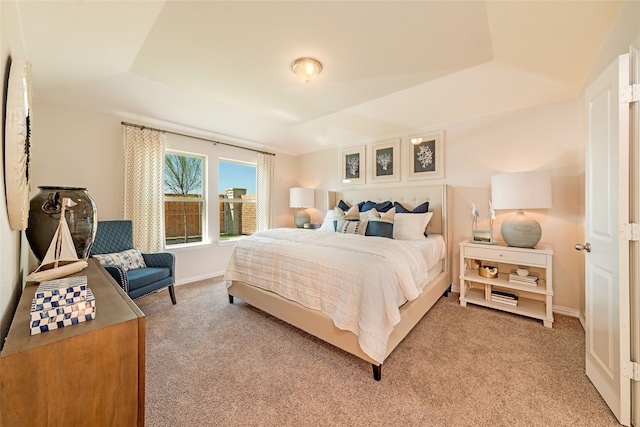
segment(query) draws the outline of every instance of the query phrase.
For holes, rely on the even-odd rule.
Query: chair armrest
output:
[[[123,289],[127,294],[129,290],[129,285],[125,270],[118,266],[103,266],[105,269],[115,280]]]
[[[149,267],[164,268],[169,268],[171,275],[175,281],[175,254],[168,252],[162,252],[160,253],[142,254],[146,265]]]

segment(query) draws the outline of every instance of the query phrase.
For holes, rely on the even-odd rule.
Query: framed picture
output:
[[[444,131],[440,131],[432,133],[414,136],[407,139],[406,148],[407,156],[406,163],[408,169],[407,180],[434,179],[439,179],[444,177]]]
[[[492,245],[493,243],[493,234],[491,230],[472,230],[471,243],[487,244]]]
[[[348,185],[349,184],[365,184],[365,145],[361,146],[346,148],[341,151],[342,184]]]
[[[372,145],[371,165],[373,183],[382,182],[394,182],[400,180],[400,154],[399,156],[400,139],[395,139],[386,141],[379,142]]]

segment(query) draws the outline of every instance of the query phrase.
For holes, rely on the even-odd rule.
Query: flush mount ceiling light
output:
[[[314,80],[322,70],[322,65],[317,59],[306,57],[296,59],[292,62],[291,67],[294,73],[304,82],[308,83]]]
[[[411,138],[410,141],[412,144],[417,145],[423,142],[423,138],[419,137],[417,138]]]

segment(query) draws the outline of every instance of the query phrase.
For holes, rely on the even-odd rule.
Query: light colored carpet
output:
[[[166,290],[136,301],[147,317],[146,426],[393,426],[615,426],[619,425],[584,373],[584,331],[576,318],[557,315],[553,329],[544,328],[540,321],[476,306],[460,307],[457,293],[441,299],[394,351],[383,365],[381,382],[372,379],[371,365],[278,320],[236,299],[233,305],[229,304],[224,283],[219,280],[208,280],[176,287],[177,306],[172,306]]]

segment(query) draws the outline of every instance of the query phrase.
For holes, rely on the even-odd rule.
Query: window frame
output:
[[[199,158],[202,160],[201,197],[169,197],[164,193],[163,202],[179,202],[202,203],[201,222],[201,240],[193,242],[184,242],[173,244],[167,244],[166,227],[166,222],[164,226],[165,230],[165,247],[169,248],[192,247],[209,243],[208,234],[209,225],[208,210],[209,212],[208,201],[208,192],[207,188],[208,176],[208,156],[205,154],[167,148],[165,150],[165,159],[167,154],[188,157]],[[163,173],[163,184],[165,179]]]
[[[218,184],[220,180],[220,162],[231,163],[246,166],[250,166],[255,169],[256,181],[255,180],[256,194],[254,199],[219,199],[218,209],[220,209],[220,203],[228,203],[226,204],[235,203],[248,203],[257,205],[257,161],[251,161],[239,160],[226,157],[218,157]],[[241,239],[247,235],[235,235],[231,237],[223,237],[221,228],[217,236],[219,242],[227,242]],[[219,194],[219,187],[216,192]],[[222,214],[219,210],[218,215]],[[257,211],[256,213],[256,221],[257,219]]]

